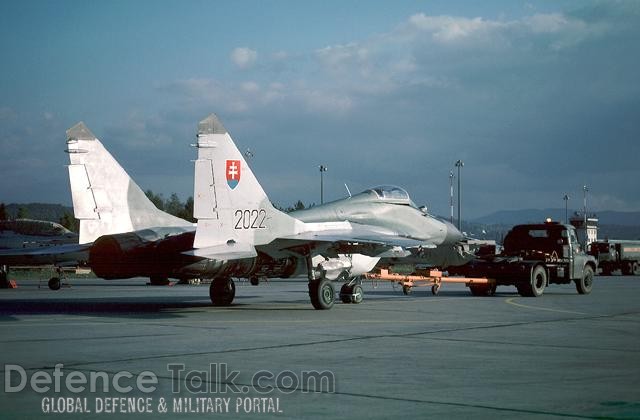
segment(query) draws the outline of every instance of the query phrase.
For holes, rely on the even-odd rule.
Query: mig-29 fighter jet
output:
[[[335,295],[332,280],[342,280],[361,297],[361,287],[351,281],[373,268],[382,257],[401,257],[410,255],[410,249],[428,249],[460,239],[461,235],[450,225],[442,224],[437,230],[415,237],[398,230],[395,225],[356,223],[346,220],[305,222],[275,209],[226,130],[214,114],[199,123],[197,142],[198,158],[195,164],[194,215],[198,220],[197,227],[158,210],[82,122],[67,131],[67,142],[71,163],[69,170],[75,217],[80,220],[80,250],[88,253],[87,262],[97,276],[107,279],[118,279],[142,276],[158,280],[169,278],[185,279],[194,277],[211,278],[210,297],[214,305],[230,305],[235,296],[235,285],[231,277],[247,278],[307,276],[311,302],[316,309],[327,309],[333,306]]]

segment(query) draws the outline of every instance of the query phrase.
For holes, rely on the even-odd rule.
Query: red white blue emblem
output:
[[[228,184],[231,189],[235,189],[238,184],[240,180],[241,174],[241,160],[226,160],[226,179]]]

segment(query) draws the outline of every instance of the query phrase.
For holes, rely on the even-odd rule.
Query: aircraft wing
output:
[[[401,236],[394,232],[380,227],[357,224],[341,223],[339,228],[309,230],[296,234],[277,238],[269,244],[253,246],[253,244],[233,241],[183,252],[184,255],[190,255],[224,261],[255,257],[258,250],[275,257],[279,257],[294,254],[304,254],[306,248],[321,249],[332,254],[353,254],[357,253],[374,257],[403,257],[411,255],[410,249],[427,249],[436,248],[434,244],[418,239]]]
[[[357,253],[374,257],[402,257],[412,254],[408,249],[429,248],[436,248],[435,244],[419,239],[402,236],[392,231],[375,226],[356,224],[350,224],[351,228],[309,231],[276,239],[273,243],[264,247],[277,247],[281,249],[294,249],[302,246],[323,247],[331,250],[338,254],[352,254]]]
[[[92,244],[71,244],[26,248],[19,248],[0,250],[0,265],[64,265],[80,264],[86,262],[89,256],[89,250]]]

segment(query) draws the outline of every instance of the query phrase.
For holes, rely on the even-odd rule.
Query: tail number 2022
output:
[[[265,229],[266,209],[255,209],[251,210],[247,209],[241,210],[239,209],[234,212],[234,219],[235,229]]]

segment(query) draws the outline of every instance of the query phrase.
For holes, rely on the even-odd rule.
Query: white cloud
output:
[[[530,17],[525,18],[523,22],[530,28],[533,33],[557,33],[567,26],[568,22],[567,18],[563,15],[558,13],[553,13],[551,14],[536,14]]]
[[[240,69],[247,69],[253,66],[257,59],[258,55],[256,51],[249,48],[243,47],[233,49],[231,55],[231,59],[233,64]]]
[[[479,17],[473,18],[469,18],[449,16],[429,16],[422,13],[409,17],[409,24],[419,31],[423,31],[431,34],[434,40],[441,42],[450,42],[467,39],[480,36],[487,36],[494,32],[509,26],[509,23],[498,21],[486,20]]]
[[[282,130],[281,143],[303,131],[306,141],[320,146],[325,154],[338,144],[371,168],[378,180],[410,186],[415,196],[425,198],[438,213],[437,195],[446,190],[450,165],[461,157],[476,174],[466,178],[469,205],[474,202],[473,213],[485,213],[508,205],[547,206],[577,182],[597,183],[585,165],[600,140],[611,135],[632,151],[631,133],[638,125],[631,120],[637,96],[630,70],[637,59],[632,44],[611,43],[624,35],[614,19],[586,14],[538,13],[515,19],[501,18],[413,15],[388,32],[350,42],[290,55],[277,53],[267,55],[266,71],[251,75],[251,79],[189,79],[175,83],[172,88],[181,92],[186,103],[255,122],[256,126],[281,117],[292,130]],[[634,206],[626,193],[615,189],[599,201],[600,208]],[[629,168],[629,158],[614,156],[608,149],[600,158],[604,164]],[[394,168],[416,168],[426,166],[437,180],[432,183],[415,182],[420,171]],[[257,58],[245,51],[234,60],[239,67],[254,65]],[[368,185],[372,180],[353,175],[353,182]],[[618,175],[599,186],[620,184]],[[397,139],[407,139],[400,148],[389,145]],[[526,191],[548,191],[548,195],[539,197]],[[575,173],[580,180],[567,179],[566,173]],[[553,158],[543,152],[552,148],[556,153]],[[554,157],[573,156],[568,162]],[[331,130],[336,135],[327,140],[326,133]],[[290,194],[305,194],[303,188]],[[334,167],[344,163],[335,158]],[[377,161],[383,154],[385,165]]]

